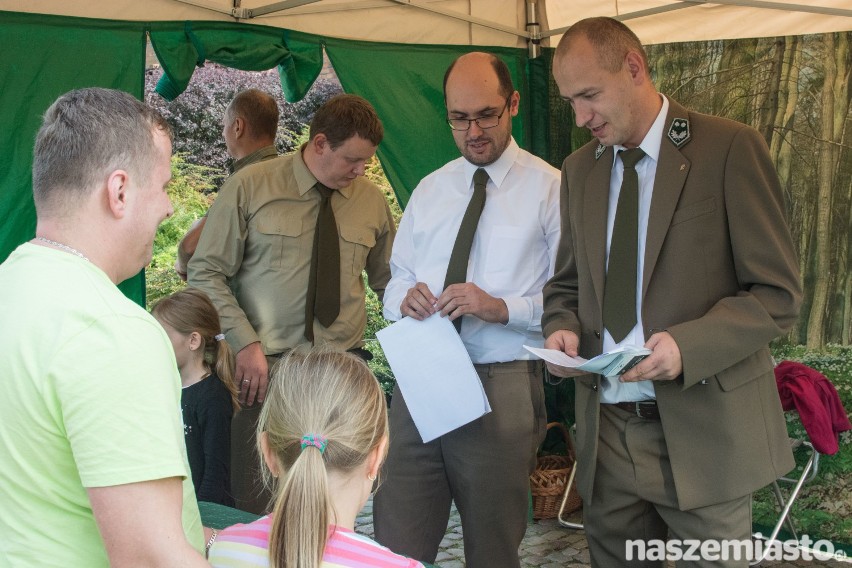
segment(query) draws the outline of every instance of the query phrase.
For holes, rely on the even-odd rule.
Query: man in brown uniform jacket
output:
[[[562,236],[554,276],[545,288],[543,327],[547,347],[588,358],[624,345],[645,346],[654,352],[622,377],[577,376],[578,487],[585,502],[585,521],[593,566],[663,566],[662,561],[626,560],[627,541],[634,539],[735,539],[747,543],[751,532],[750,494],[794,467],[774,378],[768,343],[791,328],[799,311],[801,292],[794,249],[785,220],[782,192],[763,138],[753,129],[735,122],[691,112],[657,92],[650,78],[646,55],[636,35],[615,19],[597,18],[579,22],[566,32],[554,56],[554,74],[562,97],[574,107],[577,125],[589,128],[596,139],[569,156],[562,165]],[[641,147],[636,169],[638,197],[633,216],[635,258],[632,270],[612,261],[612,239],[626,157],[616,153]],[[631,273],[629,308],[616,315],[629,317],[627,325],[609,324],[606,289],[625,273]],[[745,566],[747,561],[704,561],[699,566]],[[551,367],[559,375],[577,375],[567,368]]]

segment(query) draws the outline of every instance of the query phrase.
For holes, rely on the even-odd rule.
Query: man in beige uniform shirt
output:
[[[275,99],[266,92],[256,89],[247,89],[237,93],[228,106],[223,117],[222,136],[225,142],[228,154],[234,159],[231,171],[232,174],[249,165],[278,156],[275,141],[279,118],[279,110]],[[206,222],[206,215],[193,224],[178,245],[175,270],[184,282],[187,278],[187,266],[196,249],[201,233]]]
[[[371,288],[381,297],[390,276],[388,265],[395,229],[386,198],[376,186],[362,177],[366,162],[372,158],[383,136],[383,127],[371,104],[356,95],[340,95],[321,105],[311,123],[309,141],[295,153],[255,164],[234,174],[225,183],[211,209],[195,255],[189,263],[189,284],[207,292],[219,311],[226,337],[236,354],[236,375],[244,409],[236,415],[232,427],[232,486],[237,507],[259,513],[268,510],[268,495],[262,495],[254,447],[254,432],[249,425],[255,422],[266,392],[269,369],[280,354],[304,344],[328,344],[366,354],[361,348],[366,324],[365,289],[361,271],[366,270]],[[339,315],[326,327],[317,320],[306,326],[306,305],[317,221],[322,199],[317,182],[332,190],[330,200],[339,238],[340,280]]]

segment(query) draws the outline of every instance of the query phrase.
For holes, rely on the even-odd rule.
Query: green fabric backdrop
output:
[[[95,86],[121,89],[141,98],[144,86],[145,34],[142,25],[132,26],[125,23],[82,19],[75,19],[72,26],[67,18],[0,12],[0,40],[5,56],[0,69],[0,122],[3,126],[0,138],[0,154],[3,164],[0,168],[0,260],[4,260],[16,247],[34,236],[36,220],[31,187],[31,168],[33,144],[44,111],[62,93],[77,88]],[[126,296],[142,304],[145,297],[144,278],[141,273],[120,285]]]
[[[0,118],[6,127],[0,142],[0,155],[7,157],[7,165],[0,169],[0,213],[6,218],[0,230],[0,262],[16,247],[34,236],[35,217],[31,194],[32,143],[43,112],[58,95],[74,88],[98,86],[122,89],[142,98],[146,33],[165,72],[156,90],[171,101],[185,89],[196,66],[211,61],[244,70],[262,70],[277,67],[286,99],[293,103],[304,96],[322,69],[322,48],[326,50],[345,91],[370,99],[385,124],[386,134],[377,154],[403,207],[420,178],[458,155],[445,119],[442,85],[444,71],[454,58],[475,48],[468,46],[389,44],[326,38],[278,28],[225,22],[140,22],[99,20],[0,11],[0,43],[10,55],[0,70]],[[513,121],[513,133],[520,146],[558,166],[570,148],[570,128],[552,126],[554,115],[563,120],[566,106],[560,102],[549,72],[552,50],[545,49],[542,57],[531,61],[523,49],[487,48],[507,62],[521,99],[521,111]],[[144,305],[144,278],[140,275],[121,285],[127,295]]]
[[[443,99],[443,78],[445,70],[456,57],[473,49],[468,46],[405,45],[359,42],[325,38],[327,53],[345,91],[359,94],[373,103],[385,126],[385,138],[378,151],[384,170],[403,208],[417,184],[424,176],[459,155],[446,120],[446,112]],[[513,121],[513,134],[521,147],[529,148],[526,126],[529,114],[529,91],[526,78],[526,53],[519,49],[495,49],[493,51],[507,63],[521,97],[521,111]]]

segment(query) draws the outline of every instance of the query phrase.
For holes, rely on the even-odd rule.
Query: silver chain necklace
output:
[[[65,251],[75,255],[87,261],[90,261],[86,256],[77,250],[69,246],[46,238],[38,235],[35,239],[44,242]]]

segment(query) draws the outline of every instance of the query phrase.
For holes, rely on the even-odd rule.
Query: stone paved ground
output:
[[[554,519],[533,521],[528,528],[520,549],[521,565],[525,568],[585,568],[589,566],[589,554],[584,532],[564,528]],[[465,567],[462,540],[462,530],[457,512],[454,508],[445,537],[441,544],[436,563],[441,568],[460,568]],[[796,562],[782,561],[765,561],[761,566],[773,568],[797,568],[803,566],[820,566],[838,568],[849,568],[852,563],[835,561],[809,561],[800,560]],[[372,515],[372,502],[368,502],[357,521],[355,530],[369,536],[373,536]],[[580,522],[579,512],[567,519],[571,521]]]

